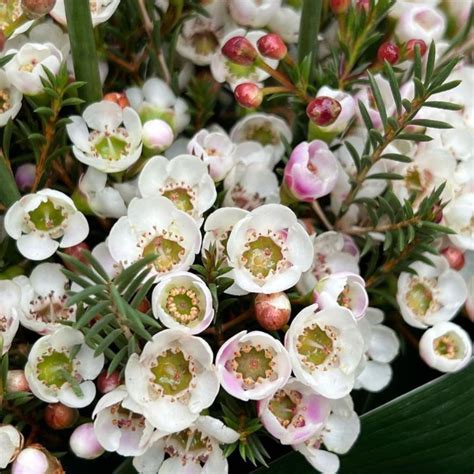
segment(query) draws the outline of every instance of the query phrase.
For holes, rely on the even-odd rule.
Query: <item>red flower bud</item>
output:
[[[350,5],[350,0],[330,0],[330,7],[333,13],[337,15],[344,13],[347,11]]]
[[[230,39],[226,42],[222,48],[222,54],[226,57],[231,61],[237,64],[244,66],[249,66],[253,64],[258,57],[258,53],[250,41],[246,38],[242,36],[237,36]]]
[[[257,46],[260,53],[264,56],[271,59],[279,60],[283,59],[286,55],[288,50],[285,44],[280,35],[275,33],[271,33],[263,36],[257,41]]]
[[[251,108],[255,108],[259,106],[262,102],[263,98],[263,94],[261,89],[257,85],[253,83],[244,83],[237,86],[234,91],[234,96],[236,100],[242,107]]]
[[[47,405],[45,409],[44,414],[44,418],[47,425],[51,428],[55,430],[60,430],[69,428],[73,426],[77,421],[79,417],[79,411],[75,408],[68,407],[60,403],[55,403]]]
[[[128,106],[130,106],[127,96],[123,93],[113,92],[111,92],[104,95],[103,100],[109,101],[113,102],[117,104],[123,109]]]
[[[308,105],[305,112],[312,122],[321,127],[328,126],[335,122],[335,121],[341,112],[342,108],[339,102],[333,98],[325,96],[319,96],[312,100]]]
[[[90,249],[87,243],[83,242],[80,243],[74,246],[64,249],[64,253],[65,253],[86,264],[88,264],[88,263],[84,256],[82,252],[84,250],[90,250]],[[71,271],[75,271],[75,268],[71,265],[64,261],[65,266]]]
[[[408,58],[413,59],[415,56],[415,48],[418,44],[419,48],[421,57],[424,56],[427,50],[427,47],[426,42],[420,39],[410,39],[406,44],[406,53]]]
[[[139,311],[146,314],[151,307],[150,301],[145,297],[139,304],[137,308],[138,310]]]
[[[107,393],[113,390],[118,387],[121,383],[119,372],[113,372],[109,375],[107,375],[107,370],[103,370],[99,375],[96,382],[98,391],[103,394]]]
[[[7,381],[6,386],[7,392],[13,393],[16,392],[25,392],[30,391],[29,385],[23,370],[9,370],[7,374]]]
[[[399,59],[399,53],[400,51],[398,46],[393,43],[389,42],[385,42],[380,45],[377,54],[379,61],[384,62],[384,59],[391,64],[397,63]]]
[[[448,247],[442,250],[442,254],[447,261],[451,269],[458,271],[464,267],[465,261],[464,253],[460,249],[456,247]]]
[[[277,293],[269,294],[258,294],[255,300],[254,306],[256,319],[262,328],[272,331],[281,329],[288,323],[291,312],[291,305],[287,295],[281,291]]]
[[[32,19],[36,19],[46,15],[55,7],[56,0],[22,0],[21,5],[24,12],[28,17]]]

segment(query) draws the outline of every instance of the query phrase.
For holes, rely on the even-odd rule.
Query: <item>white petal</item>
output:
[[[31,233],[23,235],[17,240],[17,245],[18,249],[22,255],[31,260],[43,260],[52,256],[59,246],[58,242],[50,238],[48,235],[37,232],[31,232]]]
[[[67,225],[60,243],[60,248],[67,248],[78,244],[84,241],[87,237],[89,233],[89,225],[87,220],[84,215],[80,212],[76,212],[68,218]]]

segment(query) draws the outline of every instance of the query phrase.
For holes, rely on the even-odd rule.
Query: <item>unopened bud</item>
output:
[[[6,39],[4,31],[0,29],[0,52],[3,51],[5,45]]]
[[[55,430],[60,430],[69,428],[73,426],[77,421],[79,417],[79,411],[75,408],[68,407],[60,403],[55,403],[47,405],[45,409],[44,414],[44,418],[47,425],[51,428]]]
[[[399,59],[399,55],[400,51],[398,46],[391,42],[385,42],[380,45],[377,54],[379,61],[384,62],[385,60],[391,64],[397,63]]]
[[[261,89],[255,84],[250,82],[248,83],[244,83],[237,86],[234,91],[234,96],[236,100],[242,107],[249,108],[255,108],[259,106],[262,102],[263,98],[263,94]]]
[[[128,106],[130,106],[129,100],[128,100],[127,96],[123,93],[113,92],[111,92],[104,95],[103,100],[113,102],[117,104],[123,109]]]
[[[20,452],[12,466],[11,471],[12,474],[62,474],[64,471],[59,460],[50,453],[42,446],[38,444],[32,444]]]
[[[169,148],[173,142],[174,138],[174,132],[168,123],[160,119],[153,119],[144,123],[142,132],[143,142],[146,148],[158,152],[160,152]]]
[[[255,300],[254,306],[256,319],[262,328],[267,330],[274,331],[281,329],[288,323],[291,312],[291,305],[288,296],[283,292],[277,292],[279,293],[267,294],[258,294]]]
[[[103,394],[105,394],[113,390],[118,387],[121,383],[119,372],[115,371],[108,375],[105,369],[98,377],[96,382],[98,391]]]
[[[90,460],[95,459],[102,455],[105,451],[101,444],[99,443],[95,434],[93,423],[85,423],[76,428],[72,434],[69,441],[70,447],[72,451],[77,457]]]
[[[447,247],[442,251],[442,255],[443,255],[447,261],[451,269],[458,271],[464,267],[465,261],[465,257],[463,252],[459,248],[455,247]]]
[[[370,6],[370,0],[357,0],[356,3],[356,8],[360,10],[365,10],[366,12],[369,10]]]
[[[27,164],[20,165],[17,169],[15,173],[15,180],[19,190],[22,192],[26,192],[30,191],[34,183],[35,179],[36,169],[36,165],[29,163],[25,163]]]
[[[406,44],[406,54],[408,58],[413,59],[415,56],[415,47],[418,45],[421,57],[424,56],[427,50],[427,46],[425,42],[421,39],[410,39]]]
[[[65,253],[78,260],[85,264],[88,264],[88,260],[84,257],[83,250],[91,250],[87,243],[82,242],[74,246],[64,249],[64,253]],[[64,261],[65,266],[72,271],[76,270],[73,265],[69,264],[68,262]]]
[[[150,309],[151,307],[150,300],[149,302],[148,298],[144,297],[137,307],[137,310],[143,313],[147,313]]]
[[[257,46],[260,53],[264,56],[268,58],[278,60],[282,60],[287,54],[287,47],[284,42],[280,35],[275,33],[271,33],[263,36],[257,41]]]
[[[18,392],[25,392],[30,391],[29,385],[23,370],[9,370],[7,374],[7,381],[6,386],[7,392],[13,393]]]
[[[222,53],[231,61],[237,64],[244,66],[249,66],[254,63],[258,56],[258,52],[249,40],[243,36],[235,36],[227,41],[222,48]]]
[[[31,19],[37,19],[42,17],[49,13],[55,6],[56,0],[21,0],[22,9],[26,16]]]
[[[348,9],[350,5],[351,1],[352,0],[330,0],[330,7],[333,13],[337,15],[345,13]]]
[[[328,126],[335,122],[342,110],[341,104],[335,99],[327,96],[318,96],[309,103],[306,109],[306,113],[312,122],[321,127]]]

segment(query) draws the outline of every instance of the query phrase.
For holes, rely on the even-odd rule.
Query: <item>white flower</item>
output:
[[[169,435],[158,433],[154,436],[155,442],[143,455],[134,458],[133,465],[139,474],[159,474],[183,472],[197,474],[209,474],[213,473],[228,474],[228,461],[219,445],[233,443],[239,439],[240,434],[223,424],[220,420],[207,416],[199,416],[195,422],[185,430]],[[165,455],[169,456],[165,461]]]
[[[107,242],[101,242],[94,247],[91,253],[99,262],[111,279],[115,278],[123,269],[122,265],[115,260],[113,258],[110,253]]]
[[[202,279],[195,275],[187,272],[176,272],[159,280],[152,294],[152,308],[155,318],[159,319],[164,326],[173,329],[179,329],[189,334],[198,334],[207,328],[211,323],[214,316],[214,312],[212,302],[212,297],[209,289],[204,283]]]
[[[398,21],[395,28],[395,34],[402,43],[414,38],[423,40],[427,45],[434,41],[442,40],[446,27],[446,19],[440,11],[432,6],[424,4],[422,5],[410,5],[405,8]]]
[[[263,113],[253,113],[247,115],[236,123],[231,130],[230,137],[233,142],[237,144],[247,141],[256,141],[265,146],[270,146],[273,151],[273,159],[272,164],[274,165],[280,161],[285,152],[285,142],[292,143],[292,133],[287,123],[282,119],[275,115]]]
[[[467,290],[465,282],[458,272],[450,269],[446,259],[440,256],[428,255],[429,259],[433,262],[433,266],[427,264],[420,261],[413,263],[410,267],[416,271],[416,275],[405,272],[401,273],[398,280],[397,301],[399,305],[401,314],[405,321],[411,326],[424,329],[438,322],[447,321],[453,318],[467,299]]]
[[[392,371],[390,363],[396,356],[399,352],[400,344],[395,332],[390,328],[382,324],[384,316],[380,309],[369,307],[364,318],[358,321],[358,326],[361,332],[365,342],[365,353],[362,365],[362,370],[357,377],[354,388],[358,389],[362,388],[368,391],[375,392],[380,391],[386,387],[392,378]]]
[[[298,11],[289,6],[282,6],[275,13],[270,20],[267,26],[270,30],[280,35],[285,42],[293,44],[298,42],[301,17],[301,11]]]
[[[294,374],[302,382],[310,386],[318,393],[331,399],[344,397],[349,394],[354,385],[357,369],[362,357],[364,349],[364,341],[351,312],[345,308],[335,307],[319,311],[316,304],[304,308],[293,320],[285,337],[285,345],[289,352]]]
[[[0,340],[2,348],[0,351],[0,356],[6,353],[9,349],[19,326],[21,310],[21,289],[17,284],[9,280],[0,280]]]
[[[120,3],[120,0],[89,0],[92,22],[93,26],[106,22],[114,13]],[[67,25],[67,23],[64,0],[56,0],[55,5],[50,14],[54,19],[63,25]]]
[[[268,334],[260,331],[242,331],[223,343],[216,356],[216,365],[221,385],[231,395],[241,400],[261,400],[267,397],[286,384],[291,374],[291,367],[287,351],[279,341]]]
[[[278,161],[275,157],[273,145],[269,144],[264,145],[257,141],[251,140],[247,141],[242,141],[235,145],[233,152],[234,165],[242,165],[249,166],[255,164],[265,167],[271,170],[274,168]]]
[[[152,341],[146,343],[140,355],[134,354],[128,360],[125,371],[126,386],[132,400],[139,405],[144,416],[158,430],[171,433],[185,429],[197,420],[201,411],[211,405],[216,397],[219,389],[219,383],[215,368],[212,363],[213,355],[211,348],[202,338],[185,334],[182,330],[166,329],[153,336]]]
[[[339,133],[345,130],[350,122],[351,122],[357,110],[356,102],[352,95],[341,90],[331,88],[327,86],[323,86],[317,92],[316,96],[324,96],[333,98],[337,100],[341,106],[341,111],[336,120],[331,124],[323,128],[323,132],[333,133],[331,132]]]
[[[14,461],[17,455],[18,455],[22,448],[24,440],[23,436],[14,426],[7,424],[9,425],[1,425],[0,428],[0,469],[5,469],[7,465]]]
[[[311,388],[292,377],[288,383],[265,399],[258,402],[258,415],[265,429],[283,445],[298,444],[307,440],[320,430],[326,422],[330,411],[329,400],[315,393]]]
[[[460,370],[470,362],[472,353],[472,343],[468,333],[459,326],[450,322],[439,322],[429,329],[425,331],[420,340],[419,345],[420,355],[425,362],[431,367],[442,372],[454,372]]]
[[[211,176],[216,182],[224,179],[234,165],[234,161],[233,154],[235,146],[225,132],[217,131],[210,131],[203,129],[194,135],[187,145],[187,152],[198,157],[209,167],[209,172]]]
[[[9,119],[14,119],[20,110],[22,105],[22,94],[9,79],[5,71],[0,69],[0,127],[5,126]]]
[[[54,74],[58,74],[63,58],[62,53],[51,43],[46,43],[42,44],[36,43],[27,43],[18,50],[13,50],[7,51],[6,55],[14,54],[14,56],[4,67],[9,81],[20,91],[26,95],[35,95],[43,92],[43,85],[40,78],[47,78],[44,68],[48,69]]]
[[[213,180],[209,174],[205,163],[195,156],[191,155],[180,155],[170,160],[162,156],[156,156],[149,159],[140,174],[138,182],[139,191],[143,197],[163,196],[171,201],[177,209],[185,212],[198,222],[202,223],[202,216],[213,204],[217,196],[215,185]]]
[[[94,420],[94,431],[98,441],[107,451],[116,452],[123,456],[136,456],[144,453],[149,445],[154,429],[152,425],[143,417],[138,406],[129,398],[128,393],[123,384],[112,391],[104,395],[97,403],[94,409],[92,416]]]
[[[106,173],[113,173],[125,170],[139,159],[142,149],[142,129],[139,117],[135,111],[129,107],[122,108],[116,103],[104,100],[90,105],[84,110],[82,116],[70,116],[71,123],[66,126],[69,137],[73,144],[73,152],[75,157],[83,163]]]
[[[22,308],[20,315],[20,321],[23,326],[42,335],[49,334],[61,327],[64,321],[75,322],[76,306],[67,307],[69,282],[62,271],[64,267],[61,265],[53,263],[42,263],[34,268],[29,277],[21,276],[14,278],[14,282],[21,288]]]
[[[270,20],[277,12],[281,5],[282,1],[280,0],[229,0],[229,10],[234,20],[241,25],[254,27],[255,28],[266,26]]]
[[[66,248],[71,247],[85,240],[89,232],[89,225],[83,214],[77,210],[72,200],[66,195],[58,191],[45,188],[33,194],[26,195],[12,205],[6,213],[4,223],[6,232],[17,241],[17,246],[20,253],[31,260],[45,260],[54,254],[58,248]]]
[[[190,119],[186,102],[182,99],[176,97],[170,87],[163,81],[157,78],[151,78],[146,81],[141,89],[137,87],[133,87],[126,90],[127,97],[131,105],[138,113],[143,123],[149,120],[156,119],[160,119],[165,121],[172,127],[176,134],[181,133],[189,123]]]
[[[287,207],[276,204],[268,204],[255,209],[248,215],[236,223],[230,235],[227,245],[229,263],[234,269],[235,283],[245,291],[257,293],[273,293],[291,288],[299,280],[301,273],[307,270],[311,264],[312,250],[311,240],[302,225],[298,223],[295,214]]]
[[[457,246],[466,250],[474,250],[474,192],[463,194],[450,202],[443,210],[444,224],[453,230],[458,233],[447,236]]]
[[[93,401],[96,391],[95,384],[91,381],[96,378],[104,366],[104,354],[94,357],[94,350],[85,345],[84,336],[80,331],[67,327],[58,328],[54,333],[39,338],[31,348],[25,368],[25,375],[31,390],[36,397],[45,402],[50,403],[60,402],[69,407],[81,408],[87,406]],[[70,380],[75,380],[77,387],[72,387]]]

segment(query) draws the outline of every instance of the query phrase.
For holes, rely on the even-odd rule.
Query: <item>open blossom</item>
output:
[[[274,15],[276,14],[282,2],[278,0],[229,0],[229,10],[234,20],[241,25],[256,28],[266,26]]]
[[[461,195],[450,202],[443,211],[444,223],[453,230],[457,233],[449,235],[449,238],[454,244],[463,249],[470,250],[474,250],[474,192]]]
[[[276,204],[268,204],[257,208],[246,217],[236,223],[230,235],[227,245],[229,263],[234,269],[235,283],[245,291],[259,293],[273,293],[286,290],[296,284],[302,273],[308,269],[311,263],[312,249],[311,240],[301,224],[297,222],[296,215],[287,207]]]
[[[170,200],[176,208],[186,213],[198,222],[202,223],[202,216],[213,204],[217,196],[215,185],[213,180],[209,174],[205,163],[195,156],[191,155],[179,155],[169,160],[162,156],[156,156],[149,159],[140,174],[138,182],[138,187],[143,198],[161,195]]]
[[[466,300],[467,296],[467,288],[464,280],[460,274],[450,268],[445,258],[438,256],[429,255],[430,259],[434,265],[429,265],[420,261],[414,263],[410,266],[417,274],[402,272],[398,280],[397,299],[402,317],[411,326],[424,329],[438,322],[448,321],[454,317]]]
[[[152,275],[164,275],[173,271],[189,269],[194,260],[195,254],[199,252],[201,241],[201,236],[195,221],[186,213],[177,209],[169,199],[161,196],[140,199],[135,197],[129,205],[126,217],[121,217],[111,229],[107,242],[111,257],[126,268],[137,260],[152,254],[158,255],[152,263]]]
[[[34,268],[29,278],[25,276],[21,276],[14,278],[14,282],[20,286],[22,295],[22,310],[20,314],[20,321],[23,326],[42,335],[49,334],[61,327],[63,322],[68,321],[75,322],[76,307],[67,305],[69,282],[62,270],[65,268],[61,265],[53,263],[42,263]]]
[[[349,394],[354,385],[357,370],[363,354],[364,344],[363,338],[350,311],[341,307],[335,307],[318,311],[318,306],[314,304],[303,309],[293,320],[285,337],[285,344],[290,355],[293,371],[298,380],[313,388],[316,392],[328,398],[340,398]]]
[[[60,402],[68,407],[81,408],[90,404],[95,397],[96,389],[92,380],[98,376],[104,364],[104,354],[94,356],[94,350],[85,344],[84,335],[79,331],[66,326],[57,329],[54,333],[39,338],[33,345],[29,353],[27,362],[25,366],[25,374],[31,390],[36,397],[43,401],[50,403]],[[70,380],[75,380],[77,387],[73,388]]]
[[[66,195],[59,191],[45,188],[35,193],[26,195],[12,205],[6,213],[4,223],[6,232],[17,241],[17,247],[21,254],[32,260],[44,260],[53,255],[58,248],[66,248],[71,247],[85,240],[89,232],[89,225],[83,214],[77,210],[72,200]]]
[[[89,0],[90,5],[90,9],[93,26],[106,22],[114,13],[120,3],[120,0]],[[63,25],[67,24],[65,8],[65,0],[56,0],[55,7],[51,10],[50,14],[55,20]]]
[[[0,280],[0,339],[2,343],[2,349],[0,352],[0,356],[6,353],[9,349],[19,326],[21,311],[21,289],[15,282],[8,280]]]
[[[144,453],[148,446],[154,430],[153,426],[143,417],[138,406],[131,400],[125,387],[122,385],[103,396],[97,403],[94,409],[92,416],[94,420],[94,431],[98,441],[107,451],[116,452],[123,456],[136,456]]]
[[[217,473],[228,474],[228,463],[220,445],[233,443],[239,439],[239,433],[223,424],[220,420],[209,416],[199,416],[195,422],[186,429],[172,434],[165,434],[158,432],[154,435],[154,442],[143,455],[134,458],[133,465],[139,474],[157,473],[161,474],[175,472],[186,472],[198,474]]]
[[[152,307],[154,316],[165,326],[172,329],[179,329],[189,334],[198,334],[207,328],[211,323],[214,316],[214,312],[212,302],[212,297],[209,289],[205,284],[202,279],[195,275],[187,272],[175,272],[161,279],[153,290],[152,299]]]
[[[14,426],[10,425],[0,425],[0,444],[1,448],[0,453],[0,469],[4,469],[12,462],[13,462],[21,450],[23,445],[24,440],[23,436]]]
[[[5,71],[4,70],[0,70],[0,120],[0,127],[4,127],[10,119],[14,119],[20,110],[22,105],[22,94],[18,89],[14,83],[10,81]]]
[[[201,411],[211,405],[216,397],[219,389],[219,383],[215,368],[212,363],[213,355],[211,348],[202,338],[185,334],[182,330],[166,329],[153,336],[152,340],[146,343],[140,355],[134,354],[128,360],[125,371],[126,387],[131,398],[140,408],[146,419],[157,429],[168,433],[172,433],[185,429],[197,420]]]
[[[129,107],[122,108],[114,102],[103,100],[103,101],[91,104],[84,111],[82,116],[70,116],[71,123],[66,126],[69,137],[73,144],[73,152],[75,157],[83,163],[105,173],[112,173],[122,171],[129,167],[139,159],[142,149],[142,129],[139,117],[135,111]]]
[[[395,34],[400,41],[407,41],[413,38],[420,39],[429,44],[433,41],[438,41],[442,39],[446,28],[446,20],[444,16],[438,9],[426,4],[410,5],[405,8],[398,21],[395,30]]]
[[[302,443],[316,434],[325,424],[330,411],[330,405],[329,400],[314,392],[311,388],[292,377],[284,386],[263,400],[258,402],[258,411],[259,417],[266,430],[277,439],[280,443],[285,445]]]
[[[469,334],[459,326],[450,322],[439,322],[432,327],[425,331],[420,340],[419,347],[420,355],[425,362],[431,367],[442,372],[454,372],[460,370],[470,362],[472,353],[472,343]]]
[[[293,44],[298,42],[300,29],[301,11],[296,9],[291,6],[284,5],[279,8],[270,20],[267,26],[271,31],[280,35],[284,42]]]
[[[266,333],[259,331],[242,331],[226,341],[219,350],[216,357],[216,366],[222,387],[233,396],[244,401],[253,400],[260,400],[267,397],[283,386],[287,382],[291,372],[291,366],[287,351],[279,341]]]

